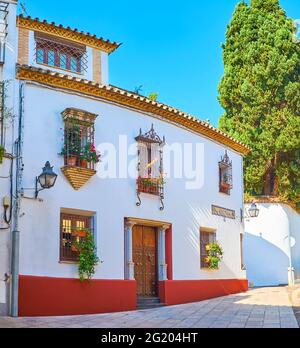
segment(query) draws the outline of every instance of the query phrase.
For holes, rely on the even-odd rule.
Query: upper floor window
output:
[[[99,162],[99,158],[100,156],[95,147],[94,142],[94,122],[97,115],[79,109],[67,108],[62,114],[65,123],[64,136],[64,143],[62,151],[62,155],[64,155],[65,166],[74,166],[84,168],[94,169],[95,164]]]
[[[138,188],[140,192],[143,192],[158,195],[162,192],[164,180],[163,175],[163,151],[164,139],[162,140],[157,134],[154,129],[152,124],[151,130],[143,135],[141,129],[139,136],[136,137],[136,141],[138,142]]]
[[[163,161],[163,147],[165,143],[165,138],[161,139],[155,131],[152,124],[150,131],[142,135],[142,130],[140,130],[140,134],[135,138],[138,144],[138,170],[137,189],[137,193],[138,199],[137,206],[140,206],[141,204],[140,194],[141,192],[159,196],[161,203],[160,211],[164,209],[163,201],[164,197],[164,184]]]
[[[227,151],[225,151],[225,155],[222,157],[220,162],[219,163],[219,191],[226,194],[230,195],[230,190],[231,190],[233,186],[232,181],[232,162],[229,158]]]
[[[39,64],[43,64],[81,74],[87,70],[87,55],[85,46],[80,45],[75,43],[70,43],[63,40],[56,39],[45,36],[41,34],[36,34],[36,62]]]

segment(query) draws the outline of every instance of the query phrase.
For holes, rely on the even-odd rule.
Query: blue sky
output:
[[[26,10],[29,15],[75,28],[115,41],[123,43],[121,47],[110,56],[110,83],[117,86],[131,90],[142,84],[142,94],[147,95],[152,92],[157,92],[159,101],[172,105],[203,119],[209,119],[214,125],[218,125],[218,120],[223,111],[217,100],[217,87],[223,71],[222,54],[221,45],[225,37],[226,26],[229,22],[238,0],[153,0],[149,1],[141,0],[91,0],[86,2],[75,0],[53,0],[49,1],[33,0],[25,0]],[[281,4],[286,11],[288,16],[295,19],[300,18],[300,0],[280,0]]]

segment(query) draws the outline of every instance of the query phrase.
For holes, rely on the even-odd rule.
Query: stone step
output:
[[[137,308],[139,309],[143,309],[158,308],[164,306],[164,304],[160,302],[160,299],[156,297],[139,297],[137,303]]]

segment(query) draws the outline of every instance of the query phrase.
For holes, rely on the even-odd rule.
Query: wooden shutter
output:
[[[158,178],[161,176],[160,167],[161,163],[160,162],[160,145],[155,143],[156,144],[152,144],[151,149],[152,156],[151,154],[152,160],[152,177],[154,178]]]
[[[139,160],[139,176],[142,178],[147,178],[148,176],[148,151],[147,146],[146,144],[142,142],[138,142]]]

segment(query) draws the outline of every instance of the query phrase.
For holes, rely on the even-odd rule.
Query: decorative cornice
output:
[[[96,171],[91,169],[76,167],[69,166],[65,166],[61,168],[61,170],[67,179],[75,190],[79,190],[90,178],[96,174]]]
[[[106,40],[101,37],[97,37],[88,33],[80,32],[76,29],[72,29],[69,27],[64,27],[61,25],[56,25],[54,22],[50,23],[44,20],[42,21],[37,18],[34,19],[29,16],[27,17],[20,15],[17,18],[17,26],[23,28],[30,30],[47,34],[57,37],[62,38],[91,47],[95,48],[108,53],[111,53],[120,46],[120,44]]]
[[[17,78],[21,80],[26,80],[40,83],[54,87],[68,90],[99,98],[125,106],[133,108],[144,112],[148,112],[157,115],[166,120],[184,127],[192,131],[205,136],[238,152],[244,155],[250,153],[250,148],[206,122],[202,121],[191,115],[183,112],[177,109],[161,103],[153,101],[145,97],[111,86],[101,85],[94,82],[54,72],[50,70],[46,70],[22,65],[17,65]]]
[[[76,119],[80,121],[89,122],[87,123],[93,124],[95,120],[98,115],[87,111],[75,108],[66,108],[61,114],[64,121],[68,120],[69,119]]]

